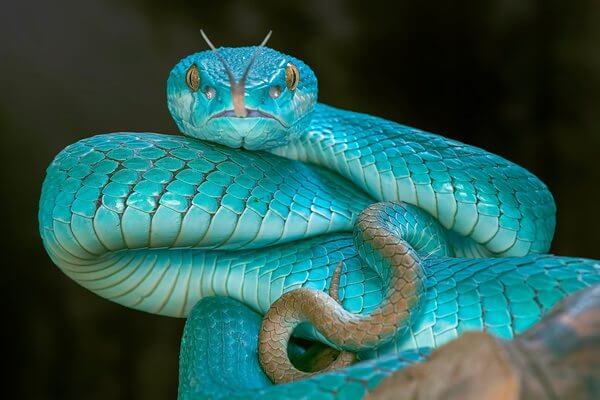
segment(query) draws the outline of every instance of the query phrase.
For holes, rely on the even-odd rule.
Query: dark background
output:
[[[178,350],[183,321],[129,310],[88,293],[60,273],[46,256],[37,233],[37,204],[45,167],[64,146],[92,134],[122,130],[177,133],[165,105],[165,81],[170,68],[183,56],[205,48],[198,29],[204,27],[217,45],[239,46],[259,43],[269,28],[275,31],[269,46],[301,58],[314,68],[320,82],[320,100],[340,107],[375,114],[489,149],[530,169],[548,184],[558,203],[558,225],[553,251],[559,254],[600,258],[598,227],[600,123],[600,1],[516,0],[440,2],[423,1],[351,2],[318,0],[249,2],[76,0],[48,1],[3,2],[0,13],[0,107],[2,230],[7,251],[3,256],[4,314],[12,321],[5,329],[11,358],[3,362],[18,376],[4,388],[17,388],[21,398],[163,399],[176,397]]]

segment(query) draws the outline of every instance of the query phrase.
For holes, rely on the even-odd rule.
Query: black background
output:
[[[178,350],[183,321],[129,310],[88,293],[57,271],[44,252],[37,231],[37,203],[45,168],[57,152],[74,141],[98,133],[124,130],[177,133],[165,105],[165,81],[171,67],[183,56],[206,48],[198,32],[202,26],[217,45],[239,46],[259,43],[269,28],[275,31],[269,46],[305,60],[315,70],[320,82],[320,101],[344,108],[374,114],[483,147],[527,167],[546,182],[555,196],[559,211],[553,253],[600,258],[598,239],[599,214],[600,84],[600,2],[592,0],[570,1],[546,0],[345,2],[338,0],[235,2],[215,1],[69,0],[53,1],[3,2],[0,12],[0,134],[2,141],[0,162],[3,250],[4,314],[11,321],[4,330],[12,357],[4,362],[18,377],[6,386],[17,389],[21,398],[162,399],[176,397]]]

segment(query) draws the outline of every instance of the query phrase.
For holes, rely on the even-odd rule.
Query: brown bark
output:
[[[575,399],[591,399],[600,398],[600,286],[595,286],[568,298],[533,328],[511,341],[503,341],[484,333],[468,333],[433,352],[426,362],[414,365],[385,379],[367,398],[380,400],[425,399]]]

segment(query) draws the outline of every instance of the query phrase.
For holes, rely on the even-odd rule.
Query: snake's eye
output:
[[[187,86],[193,91],[197,91],[200,85],[200,78],[198,69],[195,65],[191,65],[187,71],[186,74],[185,78]]]
[[[295,90],[297,87],[300,79],[300,75],[299,71],[297,67],[291,63],[288,63],[286,67],[285,74],[286,85],[289,90]]]

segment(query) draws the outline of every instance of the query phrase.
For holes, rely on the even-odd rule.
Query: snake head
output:
[[[167,86],[168,107],[173,118],[184,135],[236,148],[245,148],[251,150],[267,149],[283,145],[294,139],[307,128],[317,99],[317,80],[313,71],[302,61],[267,47],[222,48],[195,53],[181,60],[172,70],[169,76]]]

